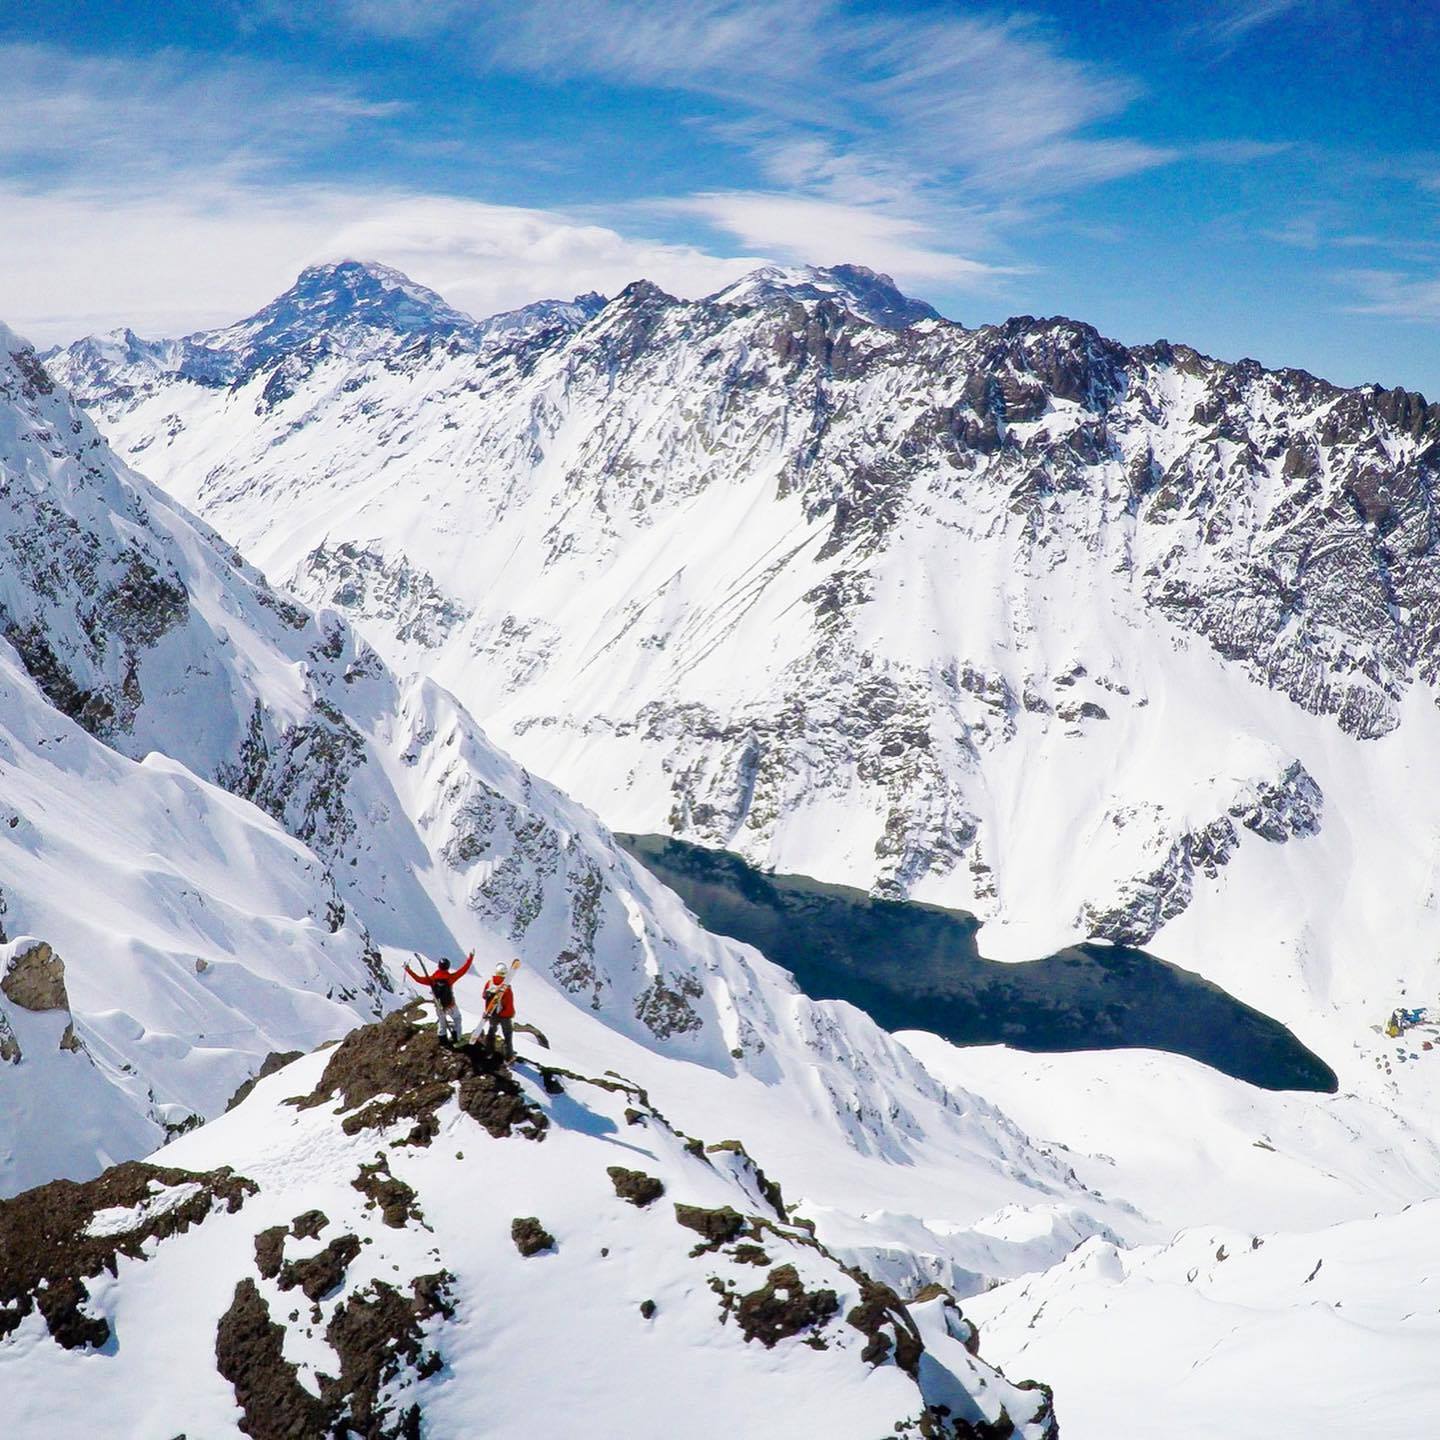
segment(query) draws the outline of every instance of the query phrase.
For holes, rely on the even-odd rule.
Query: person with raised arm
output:
[[[455,1001],[454,986],[469,970],[474,960],[473,950],[458,969],[452,970],[448,958],[442,958],[435,972],[417,974],[407,965],[404,971],[410,979],[429,989],[436,1008],[437,1020],[437,1034],[442,1044],[455,1044],[461,1040],[463,1031],[461,1014]]]

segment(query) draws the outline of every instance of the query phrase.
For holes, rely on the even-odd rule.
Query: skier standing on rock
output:
[[[438,967],[432,974],[416,974],[407,964],[405,972],[413,981],[430,989],[437,1013],[437,1034],[442,1043],[454,1044],[461,1040],[463,1031],[461,1015],[455,1001],[453,985],[471,968],[475,955],[471,952],[458,970],[450,970],[448,959],[442,957]]]
[[[490,979],[486,983],[482,992],[486,1021],[485,1045],[493,1051],[497,1027],[503,1032],[506,1060],[513,1059],[513,1021],[515,1013],[514,993],[511,984],[512,971],[520,965],[517,959],[511,967],[498,966]]]

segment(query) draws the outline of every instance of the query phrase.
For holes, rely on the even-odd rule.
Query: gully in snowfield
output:
[[[485,1007],[485,1045],[493,1051],[497,1027],[503,1032],[506,1059],[513,1059],[513,1024],[515,1005],[511,979],[520,962],[517,958],[509,967],[499,966],[484,986],[482,997]],[[478,1026],[472,1041],[479,1041],[480,1030]]]
[[[437,1033],[442,1043],[458,1043],[462,1037],[462,1020],[454,995],[454,984],[465,975],[472,965],[474,956],[472,951],[458,970],[451,970],[449,959],[442,958],[437,969],[433,973],[417,975],[407,964],[404,971],[413,981],[430,989],[437,1013]]]

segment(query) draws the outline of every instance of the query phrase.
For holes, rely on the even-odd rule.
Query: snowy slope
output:
[[[1254,1440],[1278,1436],[1342,1440],[1360,1431],[1418,1440],[1433,1434],[1440,1389],[1432,1356],[1440,1328],[1434,1296],[1440,1203],[1431,1198],[1408,1209],[1311,1232],[1272,1235],[1210,1227],[1184,1233],[1166,1245],[1125,1252],[1092,1240],[1042,1278],[997,1289],[972,1305],[992,1358],[1012,1367],[1043,1366],[1064,1399],[1065,1440],[1104,1440],[1136,1417],[1167,1414],[1164,1434],[1177,1440],[1207,1440],[1219,1434]]]
[[[0,1206],[0,1230],[16,1245],[0,1263],[0,1363],[9,1431],[19,1436],[239,1435],[322,1434],[342,1414],[358,1434],[511,1436],[760,1437],[1001,1434],[1040,1440],[1057,1434],[1044,1391],[1010,1385],[973,1354],[974,1332],[940,1288],[912,1303],[842,1263],[784,1208],[786,1176],[760,1172],[734,1136],[690,1138],[665,1118],[672,1095],[642,1091],[612,1072],[594,1078],[525,1061],[509,1077],[446,1052],[398,1015],[263,1081],[235,1112],[170,1147],[166,1171],[112,1172],[82,1191],[40,1192]],[[35,1245],[30,1227],[46,1212],[46,1240]]]
[[[0,1194],[62,1175],[86,1179],[106,1164],[145,1153],[165,1140],[167,1129],[216,1113],[269,1052],[301,1050],[379,1013],[390,984],[362,927],[346,916],[333,883],[316,856],[252,806],[227,794],[156,752],[140,764],[115,754],[47,705],[6,647],[0,647],[0,933],[0,972],[43,943],[58,956],[57,984],[29,992],[0,978],[0,1030],[16,1042],[0,1068]]]
[[[874,308],[840,268],[760,271],[706,302],[685,304],[637,282],[576,331],[546,331],[482,349],[361,350],[316,361],[272,403],[283,360],[218,389],[182,379],[132,384],[120,362],[99,386],[56,357],[121,448],[310,601],[341,607],[400,668],[418,667],[452,689],[505,746],[623,829],[670,831],[780,868],[971,909],[986,918],[985,953],[1021,959],[1085,934],[1146,943],[1286,1022],[1333,1064],[1343,1064],[1362,1023],[1437,988],[1440,801],[1425,780],[1437,740],[1434,478],[1440,411],[1401,391],[1341,390],[1304,374],[1220,363],[1167,343],[1127,350],[1070,321],[1017,320],[978,330]]]
[[[1440,1181],[1440,1058],[1422,1050],[1415,1031],[1405,1043],[1367,1034],[1389,1083],[1369,1093],[1341,1092],[1335,1096],[1258,1090],[1183,1057],[1144,1051],[1034,1055],[998,1047],[956,1048],[932,1035],[909,1032],[900,1037],[932,1073],[954,1087],[982,1092],[1031,1133],[1058,1150],[1084,1181],[1099,1190],[1128,1195],[1154,1225],[1149,1238],[1166,1241],[1180,1229],[1209,1224],[1271,1232],[1284,1228],[1314,1229],[1402,1209],[1435,1194]]]
[[[1438,1392],[1426,1354],[1434,1342],[1437,1309],[1428,1293],[1437,1256],[1436,1191],[1440,1176],[1440,1059],[1422,1046],[1440,1038],[1431,1026],[1392,1040],[1366,1032],[1365,1056],[1382,1082],[1368,1093],[1321,1096],[1260,1092],[1177,1056],[1132,1051],[1040,1056],[991,1047],[959,1050],[930,1035],[906,1034],[904,1042],[949,1084],[979,1089],[1055,1148],[1089,1184],[1129,1194],[1153,1223],[1153,1242],[1126,1249],[1088,1239],[1056,1266],[998,1287],[966,1304],[986,1336],[987,1356],[1014,1370],[1034,1368],[1057,1385],[1067,1440],[1103,1440],[1174,1404],[1184,1408],[1163,1430],[1174,1437],[1342,1437],[1364,1428],[1417,1440],[1432,1433]]]

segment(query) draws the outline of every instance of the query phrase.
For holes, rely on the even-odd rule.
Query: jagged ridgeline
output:
[[[1139,944],[1224,889],[1231,866],[1253,876],[1300,863],[1269,852],[1321,829],[1328,799],[1385,788],[1371,741],[1394,732],[1437,683],[1440,558],[1434,499],[1440,409],[1407,392],[1340,388],[1303,373],[1215,361],[1177,343],[1124,347],[1071,320],[1022,318],[973,329],[946,320],[863,268],[764,270],[701,302],[685,302],[638,282],[610,301],[548,302],[478,326],[383,266],[319,266],[250,322],[178,341],[84,340],[50,360],[124,451],[309,600],[346,609],[392,660],[441,676],[514,753],[627,827],[731,849],[762,865],[967,909],[999,928]]]

